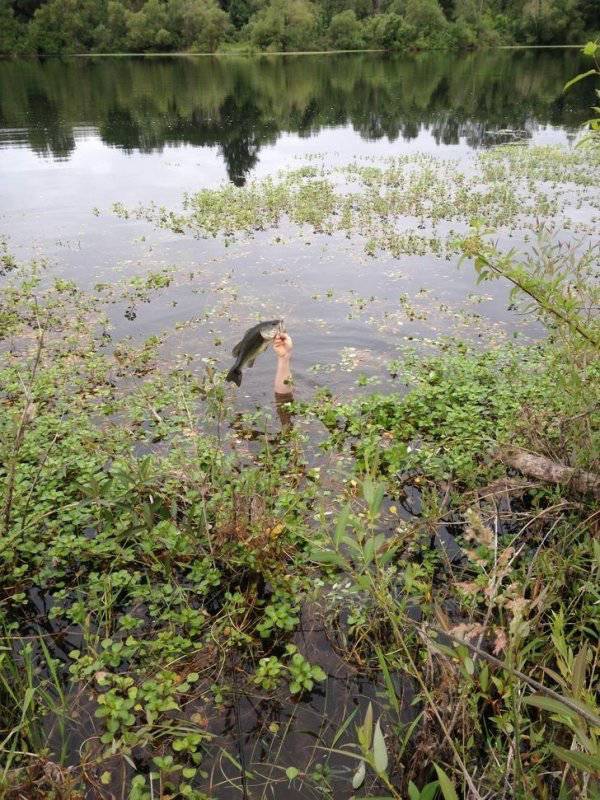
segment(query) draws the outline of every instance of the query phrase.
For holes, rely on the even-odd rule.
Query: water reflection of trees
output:
[[[579,53],[571,51],[497,51],[460,56],[436,53],[411,58],[376,54],[246,59],[189,58],[93,60],[81,59],[0,63],[0,128],[18,129],[23,140],[38,154],[67,159],[75,147],[74,129],[81,126],[97,128],[104,143],[132,151],[151,152],[176,143],[220,147],[231,180],[240,185],[257,160],[259,149],[287,131],[307,137],[325,126],[350,125],[365,139],[414,139],[425,128],[441,143],[452,144],[463,138],[473,147],[485,145],[488,131],[514,127],[530,131],[543,124],[575,126],[581,123],[592,100],[584,86],[566,99],[562,92],[563,82],[581,68]]]

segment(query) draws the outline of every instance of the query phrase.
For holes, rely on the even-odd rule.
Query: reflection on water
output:
[[[458,56],[433,52],[412,58],[374,54],[299,57],[82,59],[0,62],[0,147],[21,145],[42,156],[69,160],[79,141],[96,134],[104,144],[132,152],[148,153],[179,144],[219,147],[231,181],[241,186],[256,163],[260,149],[288,132],[307,138],[325,127],[350,125],[363,139],[414,140],[424,128],[430,131],[438,145],[456,144],[461,140],[474,149],[496,140],[490,132],[517,129],[530,133],[543,124],[574,130],[585,118],[593,99],[590,87],[579,85],[566,97],[561,90],[565,80],[583,67],[578,51],[498,51]]]
[[[111,315],[114,335],[141,338],[169,330],[163,353],[169,365],[191,353],[200,371],[203,359],[214,359],[219,369],[229,368],[231,347],[256,320],[284,316],[296,343],[294,375],[300,395],[325,385],[351,393],[360,390],[359,375],[387,382],[386,364],[415,341],[435,341],[445,334],[499,341],[522,330],[523,320],[507,310],[506,290],[501,283],[488,286],[483,297],[470,270],[456,268],[458,259],[418,250],[399,259],[385,252],[372,259],[365,251],[365,243],[342,235],[314,234],[284,226],[226,246],[220,237],[200,240],[159,229],[144,220],[122,220],[110,211],[116,201],[129,208],[152,204],[178,210],[184,194],[219,185],[227,177],[237,184],[310,162],[329,169],[356,160],[425,153],[458,160],[465,174],[473,170],[474,149],[505,141],[564,142],[589,113],[594,85],[579,84],[565,97],[561,87],[586,64],[577,51],[492,51],[463,55],[433,53],[410,58],[377,54],[243,58],[82,58],[0,62],[0,239],[6,236],[11,253],[19,260],[44,259],[52,272],[88,288],[170,268],[175,272],[170,289],[137,309],[137,317],[115,306]],[[272,402],[272,362],[265,357],[245,378],[240,403]],[[523,247],[534,222],[527,220],[524,229],[500,231],[505,247]],[[419,237],[421,220],[407,218],[401,224]],[[410,310],[399,304],[399,297],[410,298]]]

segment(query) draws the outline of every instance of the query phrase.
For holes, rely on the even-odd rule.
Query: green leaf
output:
[[[352,785],[353,789],[359,789],[365,779],[366,775],[366,768],[365,761],[361,760],[352,780]]]
[[[436,764],[434,764],[435,769],[438,776],[439,785],[445,800],[458,800],[458,796],[452,783],[444,771]]]
[[[385,484],[375,482],[370,478],[363,481],[363,496],[369,507],[370,513],[374,516],[379,512],[385,493]]]
[[[383,566],[387,565],[392,559],[395,555],[398,549],[398,546],[392,546],[387,549],[385,553],[379,557],[379,563]]]
[[[375,770],[380,776],[386,772],[388,765],[388,755],[384,737],[381,730],[380,721],[379,719],[375,726],[373,741],[373,755]]]
[[[338,517],[334,535],[334,542],[337,549],[339,547],[348,525],[350,514],[350,507],[347,506],[343,508]]]
[[[547,711],[565,716],[569,718],[575,718],[579,716],[576,712],[557,700],[538,694],[536,694],[524,699],[525,704],[540,708]]]
[[[433,781],[426,785],[421,791],[420,800],[434,800],[440,787],[439,782],[437,781]]]
[[[340,554],[330,550],[314,550],[311,554],[311,560],[319,563],[335,565],[343,569],[347,569],[348,565],[345,559]]]
[[[421,794],[415,784],[410,780],[408,787],[408,794],[409,800],[420,800]]]
[[[572,688],[573,694],[576,696],[580,694],[584,686],[587,663],[587,646],[584,644],[575,658],[573,662]]]
[[[391,706],[398,715],[400,712],[400,706],[396,692],[387,664],[383,651],[378,645],[375,648],[381,670],[383,674],[386,688],[386,692],[388,700]]]
[[[362,725],[358,732],[359,732],[359,739],[364,751],[368,751],[370,749],[372,740],[373,718],[373,712],[372,703],[370,702],[366,712],[364,720]]]
[[[573,766],[577,769],[581,770],[587,773],[595,773],[600,772],[600,756],[583,753],[579,751],[568,750],[554,745],[550,745],[550,749],[557,757]]]
[[[299,774],[299,769],[293,766],[288,766],[290,767],[286,768],[285,773],[287,777],[290,781],[294,780]]]
[[[373,538],[369,538],[363,548],[363,556],[364,564],[366,565],[370,564],[373,559],[374,554],[375,550],[375,542]]]
[[[108,785],[110,782],[112,777],[110,772],[108,771],[104,771],[100,777],[101,783],[104,785]]]
[[[489,684],[489,668],[487,664],[484,664],[480,670],[479,679],[480,686],[483,692],[486,692]]]
[[[596,74],[596,69],[591,69],[586,72],[579,74],[567,82],[563,88],[563,92],[565,92],[571,87],[575,84],[584,79],[591,76]]]

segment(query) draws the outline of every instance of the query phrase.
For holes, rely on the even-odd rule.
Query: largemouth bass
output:
[[[227,381],[233,382],[239,387],[242,381],[242,369],[246,367],[252,368],[256,359],[269,345],[278,334],[284,332],[284,325],[283,320],[271,320],[258,323],[247,331],[242,339],[233,349],[232,354],[236,360],[226,377]]]

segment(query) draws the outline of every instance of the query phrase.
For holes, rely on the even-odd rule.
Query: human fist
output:
[[[293,343],[291,338],[285,331],[274,336],[273,347],[276,353],[279,358],[289,358],[293,348]]]

